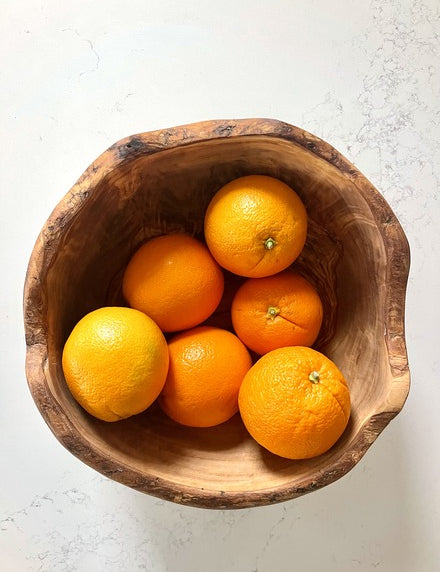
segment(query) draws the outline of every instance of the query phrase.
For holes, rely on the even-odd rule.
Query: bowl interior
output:
[[[129,159],[109,172],[91,192],[78,214],[66,226],[61,245],[56,252],[43,287],[47,295],[49,346],[46,374],[51,392],[76,429],[114,462],[151,478],[158,477],[179,487],[190,485],[208,493],[247,492],[295,485],[313,478],[350,448],[365,421],[384,407],[392,377],[383,332],[384,324],[386,255],[383,241],[368,204],[354,184],[335,167],[298,144],[262,135],[207,140]],[[62,348],[73,326],[87,312],[105,305],[124,305],[121,293],[121,277],[128,260],[141,243],[154,236],[173,231],[184,231],[202,238],[204,212],[211,197],[227,181],[246,174],[266,174],[280,178],[297,191],[306,205],[309,218],[309,233],[305,249],[294,266],[315,284],[324,302],[325,321],[316,346],[336,362],[348,380],[352,397],[352,416],[344,435],[330,451],[320,457],[303,461],[291,461],[271,455],[251,439],[244,428],[238,415],[223,425],[209,429],[193,429],[180,426],[165,417],[155,405],[142,414],[118,423],[105,423],[92,418],[75,403],[66,386],[61,367]],[[217,313],[209,322],[228,327],[227,311],[231,296],[239,280],[229,276],[225,297]]]

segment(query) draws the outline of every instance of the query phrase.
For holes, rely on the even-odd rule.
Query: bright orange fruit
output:
[[[223,273],[203,243],[187,235],[179,233],[161,236],[148,241],[134,254],[126,269],[123,280],[123,294],[130,306],[142,311],[152,318],[164,332],[172,332],[193,327],[204,321],[214,312],[222,297],[224,286]]]
[[[251,366],[251,358],[243,343],[231,332],[218,328],[203,326],[180,333],[173,337],[169,343],[170,367],[165,385],[159,399],[159,403],[164,412],[175,421],[184,425],[195,427],[209,427],[225,422],[238,411],[238,392],[244,376]]]
[[[347,425],[350,414],[350,398],[348,386],[342,374],[334,363],[322,354],[310,348],[297,346],[277,349],[264,355],[247,373],[240,388],[239,399],[239,409],[244,423],[249,432],[258,443],[276,455],[291,459],[306,459],[322,454],[332,447],[340,437]]]
[[[86,411],[103,421],[117,421],[142,412],[156,399],[163,387],[168,370],[168,350],[166,341],[158,326],[148,316],[134,309],[119,307],[104,307],[89,313],[79,321],[72,331],[65,344],[62,357],[62,366],[67,384],[73,396]]]
[[[244,343],[252,350],[261,355],[278,348],[288,346],[311,346],[317,338],[323,320],[323,307],[319,296],[313,286],[302,276],[290,270],[286,270],[276,275],[264,278],[248,279],[238,290],[233,300],[231,309],[232,321],[235,332]]]
[[[233,180],[218,191],[211,201],[206,212],[204,225],[206,242],[213,256],[222,267],[238,275],[249,277],[264,277],[280,272],[289,266],[299,255],[305,243],[307,230],[307,216],[305,208],[299,196],[287,185],[281,181],[272,177],[261,175],[250,175]]]

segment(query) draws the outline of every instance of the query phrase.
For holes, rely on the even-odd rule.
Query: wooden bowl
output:
[[[404,335],[404,303],[409,264],[409,246],[400,224],[382,196],[359,171],[326,142],[298,128],[275,120],[211,121],[132,136],[116,143],[93,163],[55,209],[40,233],[30,260],[24,290],[24,314],[27,349],[26,369],[30,389],[40,412],[59,441],[78,458],[105,475],[138,490],[179,503],[209,508],[247,507],[285,501],[332,483],[351,469],[404,404],[409,390],[409,374]],[[307,245],[295,266],[314,282],[324,301],[325,319],[317,347],[338,364],[349,382],[352,398],[352,415],[344,435],[329,452],[311,460],[293,461],[274,456],[259,446],[247,433],[238,415],[223,425],[208,429],[185,428],[167,419],[155,405],[140,415],[115,423],[105,423],[91,417],[70,397],[60,364],[63,345],[75,323],[89,311],[105,305],[125,304],[121,296],[121,274],[134,251],[147,239],[167,232],[184,231],[202,238],[204,211],[212,195],[228,180],[250,173],[278,176],[298,192],[305,204],[310,218]],[[225,297],[212,322],[229,327],[227,310],[237,280],[229,276]]]

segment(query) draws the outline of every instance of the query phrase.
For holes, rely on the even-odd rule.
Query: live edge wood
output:
[[[404,334],[404,306],[409,263],[409,246],[400,224],[382,196],[362,174],[329,144],[298,128],[279,121],[263,119],[210,121],[131,136],[113,145],[91,165],[55,209],[39,235],[29,263],[24,292],[24,315],[27,349],[26,368],[29,387],[40,412],[59,441],[78,458],[105,475],[138,490],[178,503],[209,508],[240,508],[285,501],[327,485],[345,474],[356,464],[393,417],[401,410],[409,390],[409,375]],[[135,248],[152,236],[180,230],[202,238],[204,210],[211,196],[228,180],[249,173],[270,174],[287,182],[301,195],[309,214],[309,233],[305,250],[294,266],[313,281],[323,298],[326,318],[317,346],[339,365],[349,382],[352,398],[352,418],[343,436],[329,452],[314,459],[296,462],[276,457],[259,447],[246,432],[238,415],[226,424],[210,429],[192,429],[178,426],[164,416],[156,406],[126,421],[108,424],[92,418],[75,403],[66,386],[60,362],[63,345],[72,327],[87,312],[103,305],[124,304],[120,289],[122,272]],[[237,281],[229,276],[226,296],[211,322],[230,327],[226,310]]]

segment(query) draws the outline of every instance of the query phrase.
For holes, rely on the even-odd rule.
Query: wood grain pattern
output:
[[[358,170],[327,143],[300,129],[275,120],[252,119],[232,121],[211,121],[132,136],[116,143],[94,162],[54,210],[38,237],[29,265],[24,290],[24,315],[27,349],[26,369],[30,390],[43,417],[59,441],[76,456],[105,475],[138,490],[179,503],[212,508],[239,508],[280,502],[323,487],[350,471],[393,417],[401,410],[409,390],[409,375],[404,334],[404,303],[409,264],[409,247],[399,222],[381,195]],[[124,304],[121,294],[121,277],[128,260],[137,247],[147,239],[171,231],[185,231],[202,238],[204,211],[211,197],[224,183],[238,176],[255,173],[276,176],[292,186],[304,200],[309,216],[309,232],[305,249],[294,266],[315,284],[324,301],[325,321],[316,346],[337,363],[349,381],[354,411],[343,437],[328,453],[314,459],[299,462],[278,458],[259,447],[246,432],[238,415],[223,425],[209,429],[192,429],[179,426],[164,416],[156,406],[128,420],[110,424],[93,419],[76,404],[65,385],[60,359],[63,345],[74,324],[87,312],[104,305]],[[231,328],[227,309],[240,280],[229,275],[225,296],[211,323]]]

